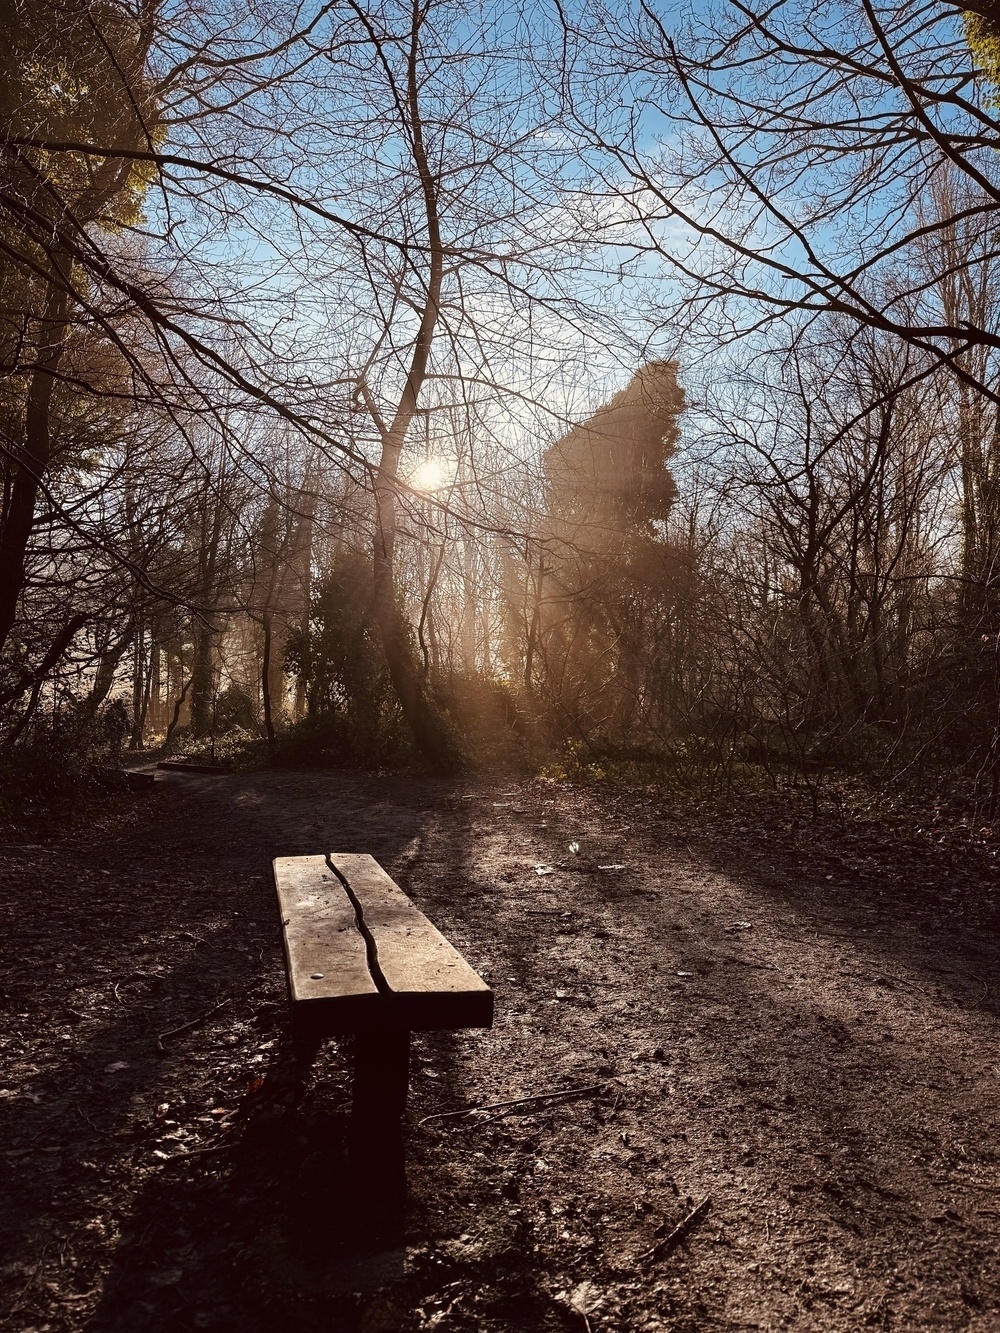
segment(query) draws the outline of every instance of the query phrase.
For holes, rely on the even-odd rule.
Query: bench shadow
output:
[[[147,824],[128,834],[111,856],[110,842],[79,852],[55,848],[65,885],[55,900],[47,873],[29,874],[10,943],[21,970],[9,989],[10,1005],[22,1015],[42,1069],[29,1067],[16,1094],[0,1102],[3,1142],[25,1157],[23,1173],[10,1181],[1,1207],[4,1260],[45,1280],[48,1251],[91,1227],[120,1232],[110,1273],[87,1328],[314,1328],[316,1312],[330,1310],[346,1329],[371,1305],[370,1293],[398,1281],[403,1271],[405,1212],[382,1198],[376,1207],[349,1168],[346,1151],[351,1052],[329,1042],[310,1071],[289,1039],[278,924],[269,869],[271,856],[323,850],[368,850],[389,864],[419,837],[436,794],[424,782],[341,775],[264,774],[166,790]],[[212,1006],[222,995],[231,1001],[222,1021],[262,1042],[277,1042],[266,1064],[250,1068],[246,1038],[232,1037],[228,1067],[252,1073],[232,1148],[182,1162],[152,1162],[150,1111],[161,1099],[191,1116],[207,1110],[204,1091],[220,1084],[215,1055],[194,1054],[201,1031],[168,1045],[165,1059],[155,1055],[155,1035]],[[34,953],[56,958],[71,940],[75,977],[91,975],[103,998],[101,1016],[65,1047],[56,1045],[55,1023],[76,1023],[44,996],[44,1022],[36,1018]],[[157,883],[169,887],[173,876],[205,875],[205,890],[191,894],[140,890],[153,864]],[[107,874],[106,921],[93,919],[93,876]],[[273,820],[265,817],[275,788],[291,791]],[[132,974],[137,978],[116,1000],[106,1001],[114,980]],[[155,971],[135,972],[142,952],[155,958]],[[92,867],[90,880],[73,881],[77,865]],[[42,1144],[66,1156],[38,1158]],[[83,1291],[58,1274],[70,1294]]]
[[[268,1032],[280,1039],[276,1054],[240,1128],[240,1140],[220,1158],[174,1162],[146,1182],[129,1217],[130,1244],[118,1252],[100,1304],[87,1326],[89,1333],[182,1329],[301,1330],[329,1327],[340,1333],[393,1333],[413,1325],[414,1311],[450,1276],[468,1269],[436,1253],[442,1215],[431,1212],[429,1196],[451,1198],[461,1186],[443,1143],[430,1142],[419,1130],[412,1097],[404,1128],[410,1186],[405,1196],[377,1189],[351,1164],[351,1088],[355,1042],[349,1037],[324,1041],[315,1059],[292,1040],[286,1003],[274,1007]],[[534,1330],[552,1326],[553,1304],[524,1265],[523,1236],[512,1236],[503,1253],[470,1270],[476,1281],[491,1281],[503,1269],[505,1290],[496,1295],[513,1327]],[[442,1082],[461,1086],[460,1037],[448,1031],[415,1035],[416,1052],[431,1053]],[[366,843],[390,872],[398,873],[396,861],[412,843],[413,828],[404,828],[396,841],[377,838]],[[445,1230],[449,1238],[472,1223],[478,1203],[468,1199]],[[284,839],[280,851],[291,855],[318,850],[314,840]],[[465,847],[462,831],[451,845],[457,854]]]
[[[531,1235],[518,1220],[489,1256],[463,1258],[452,1253],[459,1232],[473,1226],[490,1180],[464,1178],[451,1142],[421,1132],[416,1108],[407,1113],[405,1130],[408,1182],[406,1195],[375,1192],[352,1165],[350,1112],[353,1038],[325,1041],[315,1061],[299,1052],[281,1016],[281,1043],[231,1150],[217,1157],[178,1159],[148,1178],[130,1213],[128,1242],[119,1247],[99,1305],[87,1325],[88,1333],[176,1333],[189,1329],[258,1331],[334,1329],[338,1333],[398,1333],[401,1328],[421,1327],[414,1313],[448,1287],[490,1288],[492,1307],[510,1329],[537,1330],[566,1327],[530,1262]],[[431,1057],[442,1082],[461,1079],[462,1056],[455,1033],[421,1033],[416,1050]]]
[[[306,1329],[328,1325],[351,1330],[371,1303],[370,1294],[399,1282],[404,1277],[406,1212],[403,1196],[374,1196],[352,1165],[349,1148],[351,1039],[326,1043],[316,1059],[301,1055],[285,1030],[277,1053],[239,1127],[237,1140],[223,1152],[177,1158],[147,1178],[130,1216],[131,1245],[121,1246],[105,1283],[102,1299],[87,1327],[97,1333],[137,1329]]]

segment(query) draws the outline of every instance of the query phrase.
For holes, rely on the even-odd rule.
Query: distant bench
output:
[[[157,763],[157,768],[161,770],[172,771],[200,773],[204,775],[222,775],[228,773],[229,769],[225,766],[179,758],[162,760]]]
[[[383,1185],[402,1186],[403,1159],[401,1129],[409,1076],[409,1032],[492,1026],[494,993],[369,854],[330,853],[275,859],[274,873],[281,917],[294,1040],[310,1044],[331,1036],[355,1033],[355,1059],[352,1116],[352,1152],[363,1169],[376,1171]]]

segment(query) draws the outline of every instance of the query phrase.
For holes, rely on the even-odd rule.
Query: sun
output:
[[[418,466],[411,476],[409,484],[416,490],[429,493],[442,489],[447,486],[449,481],[444,460],[431,456]]]

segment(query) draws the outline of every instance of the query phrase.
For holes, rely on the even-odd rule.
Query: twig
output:
[[[675,1226],[671,1232],[646,1251],[640,1254],[639,1258],[643,1260],[660,1258],[682,1240],[694,1226],[698,1222],[707,1214],[711,1206],[711,1199],[709,1195],[705,1199],[689,1212],[683,1220]]]
[[[538,1101],[565,1098],[602,1090],[608,1084],[604,1082],[598,1084],[537,1094],[524,1098],[484,1105],[473,1105],[462,1110],[435,1114],[421,1119],[418,1123],[418,1127],[431,1121],[467,1117],[482,1112],[516,1107]]]
[[[29,1276],[27,1281],[15,1299],[12,1305],[7,1312],[0,1320],[0,1324],[6,1324],[20,1308],[29,1290],[34,1283],[53,1243],[49,1242],[44,1247],[38,1261]]]
[[[113,1137],[113,1131],[105,1130],[96,1125],[78,1104],[74,1107],[80,1116],[94,1132],[105,1137]]]
[[[229,997],[196,1018],[173,1029],[157,1034],[156,1039],[157,1052],[161,1055],[165,1055],[165,1050],[162,1044],[164,1040],[186,1032],[198,1026],[231,1002]]]
[[[175,1163],[186,1161],[190,1159],[233,1149],[238,1145],[239,1140],[171,1154],[158,1170],[164,1170]]]
[[[918,992],[926,996],[928,993],[925,989],[903,978],[894,975],[886,974],[887,979],[891,981],[893,985],[900,985],[904,987]]]
[[[164,980],[158,973],[136,972],[119,979],[113,986],[113,992],[117,1000],[122,1004],[126,1003],[119,994],[118,987],[124,984],[138,979],[149,980]]]
[[[731,955],[723,956],[722,961],[734,964],[757,968],[764,970],[780,970],[777,966],[763,963],[752,960]]]

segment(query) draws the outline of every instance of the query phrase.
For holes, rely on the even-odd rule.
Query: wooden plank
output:
[[[331,862],[348,883],[362,913],[362,925],[375,943],[378,970],[386,991],[388,1021],[392,1026],[423,1030],[492,1026],[493,1014],[493,993],[468,963],[413,904],[371,856],[362,854],[330,853]]]
[[[368,967],[366,943],[357,926],[355,910],[344,887],[331,870],[323,855],[277,858],[273,863],[282,927],[295,1036],[300,1039],[378,1026],[382,1020],[383,1000]]]
[[[212,775],[222,775],[227,773],[228,769],[224,766],[177,760],[166,760],[158,762],[157,766],[160,770],[207,774]]]

